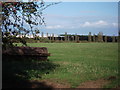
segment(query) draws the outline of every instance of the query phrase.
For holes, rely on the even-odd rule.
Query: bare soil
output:
[[[42,80],[44,81],[36,81],[42,83],[43,83],[47,86],[49,86],[53,88],[70,88],[70,85],[66,84],[62,84],[53,82],[46,80]],[[35,85],[32,85],[32,88],[37,88],[39,86]],[[32,82],[33,82],[33,81],[32,80]]]
[[[101,87],[107,84],[111,82],[108,80],[102,79],[98,79],[100,80],[92,81],[88,81],[81,84],[76,88],[103,88]],[[52,82],[48,80],[44,80],[42,81],[34,81],[37,82],[43,83],[47,86],[49,86],[53,88],[53,89],[56,88],[70,88],[72,87],[68,84],[65,85],[65,84],[58,83]],[[32,88],[36,88],[40,86],[38,86],[33,84],[32,87]],[[34,82],[33,80],[32,83]]]
[[[5,87],[4,85],[4,88],[46,88],[50,89],[61,88],[71,88],[71,85],[63,82],[64,83],[59,83],[49,80],[41,80],[43,81],[36,80],[32,80],[30,81],[20,82],[16,82],[15,84],[15,82],[7,84],[8,83],[5,84],[4,82]],[[105,85],[111,82],[109,81],[111,80],[103,79],[98,79],[100,80],[92,81],[88,81],[80,84],[77,88],[101,88]],[[119,86],[118,88],[120,88]]]
[[[101,87],[107,84],[111,82],[110,81],[103,79],[98,79],[100,80],[92,81],[88,81],[81,84],[76,88],[103,88]]]

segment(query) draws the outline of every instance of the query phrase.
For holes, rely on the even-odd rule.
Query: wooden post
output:
[[[89,42],[91,42],[91,32],[89,32],[88,39]]]
[[[57,41],[57,36],[55,36],[55,41]]]
[[[59,36],[59,35],[57,35],[56,38],[57,41]]]
[[[103,42],[103,32],[101,35],[101,42]]]
[[[94,33],[93,38],[93,42],[96,42],[96,38]]]
[[[77,40],[79,43],[79,36],[77,36]]]
[[[67,37],[67,41],[69,41],[69,34]]]
[[[115,36],[112,36],[112,42],[115,42]]]
[[[74,35],[72,35],[72,41],[74,41]]]
[[[57,36],[55,36],[54,40],[57,41]]]
[[[103,42],[103,34],[104,33],[100,32],[98,34],[98,42]]]
[[[54,41],[56,41],[56,37],[54,33]]]
[[[98,32],[97,41],[100,42],[100,34]]]
[[[51,41],[52,39],[51,38],[51,34],[49,35],[50,39]]]
[[[65,41],[67,41],[67,32],[65,32]]]
[[[60,38],[62,42],[62,37],[60,37]]]
[[[54,34],[52,34],[52,41],[54,41]]]
[[[79,34],[79,39],[78,39],[80,42],[80,36]]]
[[[42,39],[44,37],[43,33],[44,34],[42,31],[41,35]]]
[[[47,39],[48,37],[48,32],[46,35]]]
[[[118,36],[116,36],[116,42],[118,42]]]
[[[105,36],[105,42],[107,42],[107,36]]]
[[[77,33],[75,36],[75,40],[77,43]]]

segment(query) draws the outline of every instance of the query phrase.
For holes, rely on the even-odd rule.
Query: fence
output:
[[[57,35],[57,37],[54,33],[50,34],[48,33],[44,34],[42,31],[41,36],[42,37],[38,36],[36,37],[39,38],[35,40],[40,40],[42,42],[46,41],[47,42],[118,42],[118,36],[107,36],[102,34],[104,33],[99,32],[96,36],[94,33],[92,36],[90,31],[88,35],[79,35],[75,34],[71,35],[72,34],[67,34],[67,32],[64,33],[66,34]]]

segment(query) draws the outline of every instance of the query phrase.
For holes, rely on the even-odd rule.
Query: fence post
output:
[[[93,42],[96,42],[96,38],[94,33],[93,38]]]
[[[80,36],[79,34],[79,39],[78,39],[80,42]]]
[[[46,33],[46,37],[48,38],[48,33]]]
[[[52,41],[54,41],[54,34],[52,34]]]
[[[101,35],[101,42],[103,42],[103,32]]]
[[[75,34],[75,40],[77,43],[77,34]]]
[[[65,41],[67,41],[67,32],[65,32]]]
[[[72,37],[72,41],[74,41],[74,34]]]
[[[67,37],[67,41],[69,41],[69,34]]]
[[[118,36],[116,36],[116,42],[118,42]]]
[[[62,35],[60,38],[61,42],[62,40]]]
[[[115,36],[112,36],[112,42],[115,42]]]
[[[51,33],[50,35],[50,42],[52,40]]]
[[[41,35],[42,39],[44,37],[43,33],[44,34],[42,31]]]
[[[55,41],[57,41],[57,34],[55,37]]]
[[[103,42],[103,34],[104,33],[100,32],[98,34],[98,42]]]
[[[79,36],[77,36],[77,40],[79,43]]]
[[[107,42],[107,36],[105,34],[105,42]]]
[[[100,34],[98,32],[97,41],[100,42]]]
[[[89,32],[88,39],[89,42],[91,42],[91,32]]]

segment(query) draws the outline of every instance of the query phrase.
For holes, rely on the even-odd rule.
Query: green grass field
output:
[[[47,67],[47,65],[45,64],[44,63],[42,67],[38,66],[35,67],[41,68],[41,67],[43,68],[43,72],[42,69],[28,69],[23,68],[25,73],[29,76],[27,79],[32,80],[49,80],[57,83],[68,84],[69,84],[74,88],[81,84],[83,82],[85,82],[91,80],[95,80],[103,78],[107,78],[111,76],[116,76],[117,78],[118,70],[118,44],[116,43],[28,43],[28,46],[37,47],[47,47],[49,52],[51,55],[52,56],[48,57],[49,61],[50,62],[55,65],[56,65],[54,69],[50,70],[44,70],[45,67],[50,68],[51,68],[51,66]],[[104,87],[113,87],[117,86],[117,80],[115,80],[115,81],[107,86]],[[42,75],[41,78],[35,76],[37,75],[35,74],[40,75],[38,74]],[[21,67],[25,67],[26,65],[26,61],[24,66],[24,62]],[[32,67],[34,67],[33,65]]]
[[[116,76],[118,72],[118,48],[117,43],[40,43],[42,44],[36,43],[32,43],[34,44],[28,44],[29,46],[40,47],[48,47],[48,51],[52,54],[51,55],[49,58],[49,60],[54,62],[55,63],[59,64],[60,66],[59,68],[55,69],[55,71],[50,73],[50,74],[43,76],[44,79],[53,79],[54,82],[54,79],[58,79],[57,80],[62,82],[66,81],[66,82],[71,84],[71,86],[75,87],[81,83],[82,82],[84,82],[88,80],[95,80],[101,78],[106,78],[110,76]]]

